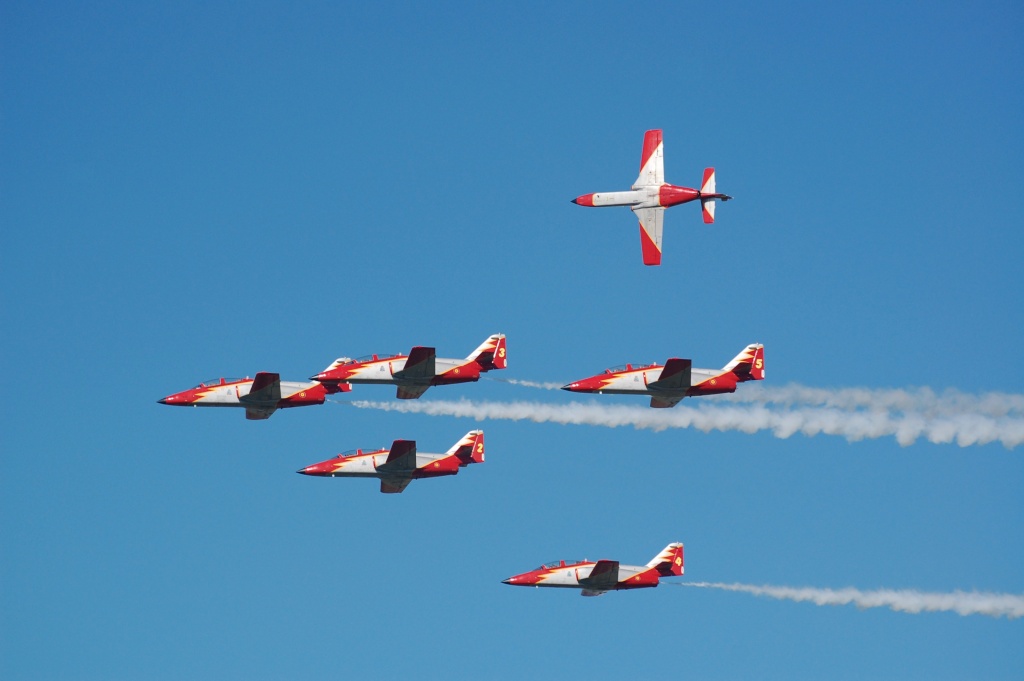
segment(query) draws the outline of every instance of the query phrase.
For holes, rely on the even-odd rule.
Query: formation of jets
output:
[[[494,333],[464,359],[438,358],[434,347],[415,346],[406,354],[375,354],[355,359],[341,357],[305,382],[281,381],[278,373],[260,372],[253,378],[222,378],[204,381],[194,387],[157,400],[160,404],[200,407],[242,407],[248,420],[267,420],[277,409],[323,404],[327,395],[350,391],[355,384],[395,384],[398,399],[418,399],[430,386],[477,382],[483,373],[507,368],[506,335]],[[663,364],[628,364],[568,384],[562,389],[574,392],[650,395],[650,407],[670,408],[686,397],[734,392],[739,382],[764,379],[764,346],[752,343],[720,370],[693,369],[691,359],[671,358]],[[667,207],[700,200],[704,222],[713,224],[716,200],[728,201],[732,197],[716,192],[714,168],[706,168],[699,190],[665,183],[662,130],[650,130],[645,133],[639,176],[629,191],[584,194],[572,202],[591,207],[629,206],[638,217],[644,265],[661,264],[663,215]],[[484,461],[484,431],[473,429],[443,454],[420,453],[414,440],[395,439],[389,449],[349,451],[299,470],[300,474],[321,477],[362,477],[379,479],[381,493],[400,494],[412,480],[454,475],[463,467]],[[644,566],[623,565],[613,560],[557,561],[506,579],[503,583],[518,586],[579,588],[583,596],[598,596],[610,591],[657,587],[661,578],[683,575],[683,544],[673,542]]]

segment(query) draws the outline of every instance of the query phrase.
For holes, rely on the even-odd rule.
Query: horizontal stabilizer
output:
[[[435,348],[429,347],[415,346],[410,352],[403,369],[393,374],[396,379],[419,381],[426,381],[435,377],[435,361],[436,355]]]
[[[618,584],[619,578],[619,561],[599,560],[595,565],[588,577],[579,580],[581,584],[590,589],[603,590],[614,588]]]
[[[394,472],[415,470],[416,466],[416,442],[407,440],[394,440],[388,456],[385,462],[377,467],[379,471]]]

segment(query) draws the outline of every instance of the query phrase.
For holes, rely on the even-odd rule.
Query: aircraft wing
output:
[[[407,440],[395,440],[391,448],[388,456],[385,462],[377,467],[378,470],[387,473],[409,472],[415,470],[416,466],[416,442]]]
[[[651,396],[650,407],[655,408],[672,408],[686,396],[683,394],[673,394],[675,395],[655,396]]]
[[[645,265],[660,265],[661,261],[664,207],[645,208],[633,209],[639,220],[643,261]]]
[[[248,394],[239,398],[243,404],[264,406],[271,405],[275,408],[281,399],[281,392],[280,377],[278,373],[258,372],[254,379]]]
[[[412,348],[403,369],[394,373],[394,378],[406,381],[428,381],[435,377],[435,361],[436,355],[435,348],[417,346]]]
[[[692,361],[689,359],[669,358],[666,363],[658,379],[648,384],[648,388],[658,390],[687,391],[691,386],[691,377]]]
[[[381,493],[401,493],[409,484],[411,482],[411,478],[382,478],[381,480],[380,489]]]
[[[276,407],[264,407],[246,406],[246,420],[263,420],[267,419],[276,411]]]
[[[592,597],[601,596],[608,592],[607,591],[603,591],[587,589],[583,589],[581,592],[581,596],[588,597]]]
[[[650,130],[645,133],[639,176],[634,184],[633,189],[645,186],[657,186],[664,183],[664,166],[662,130]]]
[[[595,565],[589,576],[580,580],[580,583],[590,590],[601,591],[614,588],[618,583],[619,565],[619,561],[599,560]]]
[[[398,385],[397,390],[397,399],[417,399],[423,395],[430,386],[428,385]]]

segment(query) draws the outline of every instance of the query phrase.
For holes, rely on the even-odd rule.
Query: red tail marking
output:
[[[505,369],[507,365],[507,357],[506,340],[503,335],[498,341],[497,347],[495,348],[494,355],[492,362],[496,370]]]
[[[709,181],[715,172],[715,168],[706,168],[704,171],[701,187],[702,192],[706,188]]]

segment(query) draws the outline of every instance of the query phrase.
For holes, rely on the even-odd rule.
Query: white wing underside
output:
[[[641,227],[646,233],[651,242],[654,244],[659,252],[662,250],[662,242],[663,220],[665,209],[661,207],[653,207],[649,208],[632,208],[638,219]]]
[[[664,184],[664,173],[663,142],[659,142],[655,150],[647,160],[641,169],[637,179],[632,188],[636,189],[647,186],[659,186]]]

